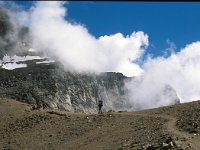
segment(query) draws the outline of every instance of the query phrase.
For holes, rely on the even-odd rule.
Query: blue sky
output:
[[[176,44],[177,50],[194,41],[200,40],[200,3],[188,2],[98,2],[90,3],[76,2],[72,2],[68,4],[68,10],[69,18],[76,21],[86,25],[90,33],[91,33],[97,37],[101,35],[108,34],[113,34],[117,32],[120,32],[124,34],[129,34],[135,31],[143,31],[149,35],[150,46],[149,47],[149,51],[155,55],[162,55],[161,51],[166,49],[169,46],[166,41],[168,39]]]
[[[74,21],[82,24],[86,26],[89,32],[96,37],[103,35],[107,35],[114,34],[120,32],[125,35],[130,34],[134,31],[143,31],[149,35],[149,40],[150,44],[147,51],[155,56],[163,55],[164,50],[169,47],[166,41],[169,40],[175,44],[177,48],[175,49],[178,51],[186,45],[196,41],[200,40],[200,2],[69,2],[66,6],[68,10],[68,14],[67,19],[73,22]],[[24,2],[17,2],[18,4],[29,7],[32,3]]]

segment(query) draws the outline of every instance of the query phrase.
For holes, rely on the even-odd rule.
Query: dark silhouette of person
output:
[[[102,111],[103,101],[101,100],[99,100],[98,104],[99,110],[98,114],[99,112],[99,114],[103,112]]]

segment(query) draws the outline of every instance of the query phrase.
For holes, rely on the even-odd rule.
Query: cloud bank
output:
[[[167,58],[163,57],[151,58],[149,57],[143,65],[143,69],[144,73],[140,76],[128,83],[127,82],[127,87],[130,91],[129,90],[130,95],[129,95],[132,103],[144,108],[158,107],[172,104],[174,100],[174,95],[166,95],[166,93],[162,93],[163,89],[164,88],[169,85],[174,89],[175,89],[178,96],[182,102],[187,102],[200,99],[200,42],[198,41],[188,45],[184,48],[179,51],[181,52],[173,53]]]
[[[89,33],[87,29],[83,26],[79,24],[74,24],[70,23],[67,19],[66,7],[64,7],[64,2],[37,2],[34,7],[32,7],[28,13],[21,13],[21,20],[25,22],[29,22],[30,32],[31,30],[32,36],[33,48],[39,50],[44,51],[49,54],[53,54],[55,56],[64,64],[66,69],[83,72],[87,71],[98,72],[104,72],[109,71],[116,72],[120,72],[127,76],[137,76],[142,73],[142,70],[138,64],[134,62],[139,60],[148,46],[148,35],[141,31],[137,32],[133,32],[132,34],[124,36],[122,33],[118,33],[111,35],[106,35],[96,38]],[[29,21],[25,20],[29,18]]]

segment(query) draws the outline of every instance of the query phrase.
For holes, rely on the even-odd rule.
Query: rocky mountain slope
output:
[[[101,99],[104,101],[104,108],[107,110],[111,109],[115,109],[119,110],[124,108],[128,109],[128,101],[125,95],[124,81],[128,79],[120,73],[112,73],[90,74],[86,74],[74,73],[65,71],[63,66],[58,63],[38,63],[46,60],[43,59],[39,60],[32,60],[26,61],[27,67],[9,70],[2,68],[0,70],[0,97],[12,98],[20,101],[43,106],[45,108],[55,108],[78,112],[97,112],[97,101]]]
[[[93,113],[97,112],[97,106],[98,100],[103,100],[104,106],[102,111],[115,110],[134,110],[141,109],[132,103],[130,104],[131,99],[127,96],[130,95],[124,83],[135,78],[126,77],[120,73],[109,72],[105,73],[79,73],[66,71],[63,65],[57,61],[49,60],[49,58],[45,58],[33,56],[21,57],[15,56],[19,61],[14,60],[14,57],[9,57],[3,61],[0,70],[0,97],[5,98],[10,98],[15,99],[19,101],[24,102],[31,104],[37,104],[37,106],[45,108],[61,109],[74,112],[84,112]],[[165,95],[169,95],[173,100],[172,104],[180,103],[176,93],[176,92],[171,86],[167,86],[162,90]]]

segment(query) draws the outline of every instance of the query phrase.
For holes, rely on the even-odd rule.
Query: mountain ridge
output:
[[[26,61],[27,67],[25,68],[19,68],[12,70],[8,70],[1,68],[0,75],[0,87],[1,91],[0,93],[0,97],[4,97],[17,99],[19,101],[26,102],[30,104],[34,104],[41,105],[45,108],[63,109],[65,110],[79,112],[79,111],[86,112],[92,112],[96,111],[96,108],[98,99],[104,99],[104,107],[106,110],[110,109],[114,109],[127,108],[128,106],[127,102],[125,97],[124,80],[127,78],[120,73],[114,73],[110,72],[106,73],[94,74],[73,73],[65,70],[62,64],[57,63],[37,64],[38,60],[30,60]]]

